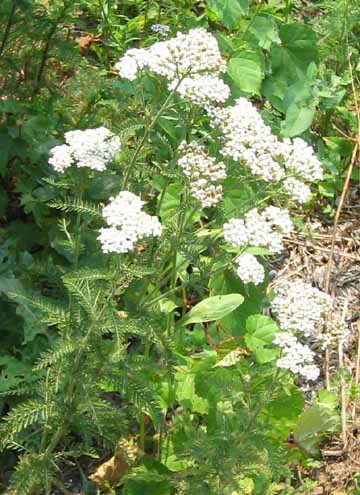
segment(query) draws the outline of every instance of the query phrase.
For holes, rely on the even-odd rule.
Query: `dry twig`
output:
[[[334,220],[331,243],[324,288],[326,293],[330,293],[330,283],[333,264],[334,252],[337,228],[342,209],[347,193],[358,151],[360,143],[360,112],[355,84],[353,74],[353,70],[350,56],[349,59],[349,69],[351,77],[352,88],[355,104],[358,128],[357,137],[357,141],[354,146],[348,170],[336,212]],[[330,390],[330,372],[329,368],[330,362],[330,350],[328,347],[325,352],[325,378],[326,388]]]

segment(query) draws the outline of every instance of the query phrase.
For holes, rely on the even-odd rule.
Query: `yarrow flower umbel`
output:
[[[311,182],[322,179],[323,174],[322,165],[315,155],[312,149],[305,141],[300,138],[280,140],[273,134],[271,128],[266,125],[256,107],[244,98],[240,97],[236,100],[235,105],[223,108],[208,108],[211,126],[218,129],[221,133],[222,147],[221,152],[224,156],[241,162],[250,169],[251,173],[265,181],[284,181],[284,190],[296,201],[303,203],[307,202],[311,194],[310,187],[303,182]]]
[[[265,273],[263,265],[259,263],[254,255],[248,253],[244,253],[235,259],[235,263],[238,265],[237,272],[238,277],[246,284],[253,282],[256,286],[257,285],[263,282]]]
[[[136,79],[137,71],[145,68],[154,73],[163,76],[170,81],[179,80],[182,76],[198,74],[210,74],[217,75],[221,72],[226,72],[226,64],[223,60],[218,46],[217,41],[213,35],[202,28],[191,29],[187,34],[179,33],[172,39],[155,43],[149,49],[132,49],[128,50],[115,66],[121,77],[131,80]]]
[[[185,77],[178,85],[176,80],[169,85],[170,90],[177,88],[177,91],[183,99],[189,100],[198,105],[206,107],[215,103],[224,103],[228,98],[230,94],[230,88],[220,79],[216,76],[212,75],[195,75],[192,77]]]
[[[226,157],[232,158],[235,161],[242,161],[251,171],[255,175],[260,176],[264,181],[280,180],[284,176],[284,172],[278,160],[280,154],[279,147],[279,142],[272,132],[269,126],[265,125],[259,113],[253,104],[242,97],[237,99],[234,106],[218,109],[211,109],[209,112],[212,127],[218,128],[222,135],[223,146],[220,152]]]
[[[103,252],[108,253],[112,252],[123,253],[133,250],[135,243],[144,238],[152,236],[160,236],[162,231],[162,227],[157,217],[149,215],[141,210],[144,203],[138,196],[128,191],[121,191],[116,198],[111,198],[111,202],[103,209],[103,216],[109,227],[100,229],[100,234],[98,239],[101,243]]]
[[[272,310],[278,321],[280,328],[285,331],[295,331],[307,337],[314,337],[321,332],[321,328],[325,322],[325,317],[332,307],[332,301],[330,296],[306,283],[301,280],[297,280],[280,287],[275,290],[276,296],[272,302]]]
[[[233,218],[224,224],[224,239],[235,247],[240,247],[247,246],[268,248],[271,253],[277,253],[282,251],[282,237],[289,234],[293,227],[287,210],[282,209],[272,206],[268,206],[261,214],[256,207],[245,214],[245,220]]]
[[[277,367],[288,370],[295,374],[298,374],[307,380],[315,380],[318,378],[320,371],[318,367],[314,364],[314,352],[306,345],[300,343],[294,335],[287,332],[277,333],[274,340],[274,344],[278,345],[282,350],[282,357],[277,360]]]
[[[222,185],[218,183],[226,178],[226,172],[224,162],[216,162],[216,159],[207,154],[204,147],[195,142],[189,144],[182,142],[179,148],[179,152],[183,155],[179,158],[178,162],[184,173],[189,178],[190,184],[190,190],[193,196],[201,203],[202,207],[210,207],[218,203],[222,197]]]
[[[278,345],[282,350],[282,356],[277,362],[278,367],[288,369],[295,374],[299,374],[308,380],[314,380],[318,378],[319,374],[319,370],[313,362],[315,355],[308,345],[303,344],[297,340],[296,335],[303,339],[307,338],[309,342],[324,343],[323,330],[325,323],[325,319],[332,306],[331,297],[301,280],[294,280],[275,290],[276,295],[271,305],[272,311],[276,317],[280,328],[283,332],[277,334],[274,343]]]
[[[65,133],[65,140],[66,144],[54,147],[50,151],[51,156],[48,163],[58,172],[62,173],[74,163],[80,168],[87,167],[99,171],[104,171],[115,155],[121,149],[120,139],[105,127],[101,127],[93,129],[69,131]]]
[[[145,69],[168,80],[170,90],[176,90],[183,98],[204,106],[218,102],[224,102],[230,94],[230,88],[219,78],[219,74],[226,71],[226,64],[221,55],[216,38],[203,28],[191,29],[188,33],[177,33],[176,37],[168,40],[155,43],[149,48],[129,49],[115,66],[121,77],[131,81],[135,80],[139,72]]]

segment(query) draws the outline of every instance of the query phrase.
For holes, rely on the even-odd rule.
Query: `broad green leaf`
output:
[[[228,30],[232,30],[240,21],[243,15],[246,15],[248,10],[248,0],[207,0],[207,5],[216,15],[218,19]]]
[[[283,25],[280,29],[279,35],[281,40],[280,45],[274,45],[271,51],[271,66],[274,79],[279,78],[284,79],[290,82],[296,81],[300,77],[305,77],[308,66],[313,62],[317,63],[318,59],[317,41],[315,32],[308,26],[301,22]]]
[[[286,107],[284,103],[284,99],[288,86],[287,81],[280,78],[276,78],[272,77],[272,78],[267,79],[263,82],[262,89],[262,94],[267,98],[274,108],[284,113],[286,112]]]
[[[339,417],[332,409],[318,405],[314,405],[304,411],[300,417],[294,432],[294,437],[297,444],[310,454],[315,455],[319,453],[319,444],[325,437],[332,433],[336,433],[339,428]]]
[[[224,187],[223,204],[225,212],[227,218],[235,217],[243,214],[252,207],[257,198],[256,192],[245,182],[239,184],[239,180],[232,178],[227,178],[224,183]],[[238,163],[236,168],[239,168]]]
[[[221,52],[226,54],[229,55],[234,51],[234,47],[232,41],[226,34],[219,31],[217,31],[213,33],[218,43]]]
[[[257,53],[248,51],[236,56],[236,58],[232,58],[228,63],[228,73],[238,88],[242,91],[249,94],[249,95],[260,94],[261,82],[264,76],[263,71],[263,63],[260,57]]]
[[[213,366],[216,367],[222,367],[222,368],[236,365],[241,359],[243,355],[243,352],[241,348],[238,348],[233,350],[228,353],[219,361]]]
[[[265,363],[274,360],[278,354],[278,350],[268,348],[267,346],[271,345],[274,339],[275,335],[279,330],[275,322],[270,317],[262,315],[252,315],[247,320],[246,326],[247,332],[245,339],[246,344],[251,351],[254,352],[256,358],[259,363]]]
[[[226,270],[224,271],[219,271],[212,276],[210,280],[209,287],[213,294],[220,294],[241,293],[245,298],[243,304],[230,314],[223,319],[222,323],[227,330],[230,331],[233,336],[239,336],[244,335],[247,318],[251,315],[261,311],[262,304],[264,297],[264,288],[262,285],[256,286],[254,285],[245,287],[245,286],[236,275],[232,272]],[[265,280],[263,285],[266,286],[269,281]]]
[[[291,420],[295,420],[303,410],[304,406],[304,401],[303,394],[296,387],[288,394],[282,393],[282,395],[269,403],[268,407],[271,411],[271,416],[276,419]]]
[[[177,221],[179,213],[181,209],[181,195],[183,190],[180,184],[171,184],[167,189],[163,199],[162,204],[160,210],[160,216],[162,221],[166,221],[170,220]],[[200,206],[198,211],[194,213],[190,208],[186,215],[186,222],[190,222],[190,215],[194,216],[193,217],[193,222],[200,218],[201,212]]]
[[[212,296],[202,301],[192,308],[190,311],[180,322],[182,326],[194,323],[206,322],[220,320],[229,314],[242,304],[244,300],[243,296],[239,294],[229,294],[227,295]]]
[[[205,414],[208,412],[208,405],[207,401],[203,398],[198,396],[195,391],[195,373],[187,372],[177,372],[175,376],[176,384],[176,401],[182,404],[186,407],[190,409],[194,412]]]
[[[137,495],[141,494],[146,495],[171,495],[172,490],[167,481],[171,472],[166,466],[153,458],[145,456],[141,459],[140,464],[134,467],[130,470],[129,474],[125,476],[125,483],[122,491],[123,495]]]
[[[282,135],[286,137],[290,137],[297,136],[301,134],[310,127],[314,117],[315,111],[315,105],[305,106],[299,106],[298,104],[294,103],[287,109],[285,121],[282,124]]]
[[[335,409],[338,407],[339,403],[339,398],[336,394],[326,390],[319,390],[318,394],[319,398],[320,405],[324,405],[331,409]]]
[[[276,23],[273,16],[267,15],[258,15],[253,19],[248,22],[248,30],[257,38],[260,47],[266,50],[269,50],[274,40],[279,40],[278,31]]]

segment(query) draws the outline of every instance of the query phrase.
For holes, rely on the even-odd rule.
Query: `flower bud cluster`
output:
[[[288,194],[292,198],[300,203],[306,203],[310,198],[312,193],[310,188],[308,185],[293,177],[289,177],[283,181],[283,185],[285,190]]]
[[[236,100],[235,105],[224,108],[209,108],[208,113],[210,117],[212,127],[219,129],[222,135],[221,139],[223,144],[221,152],[224,156],[243,163],[250,169],[251,173],[266,181],[284,181],[284,189],[293,199],[301,203],[307,202],[311,194],[310,187],[303,182],[312,182],[321,179],[323,174],[321,162],[316,157],[311,147],[306,142],[299,138],[292,139],[286,139],[282,142],[273,134],[271,128],[265,124],[256,107],[244,98],[240,97]]]
[[[193,197],[199,201],[203,208],[212,206],[218,203],[222,197],[222,185],[218,183],[226,178],[226,172],[224,162],[216,162],[215,158],[208,155],[205,151],[204,147],[195,142],[187,143],[183,141],[179,147],[179,152],[183,155],[179,158],[178,162],[184,173],[189,179],[190,183],[190,190]]]
[[[315,380],[318,378],[320,371],[318,367],[314,364],[314,353],[308,346],[303,344],[292,334],[288,332],[283,332],[281,333],[277,333],[274,340],[274,344],[278,345],[282,350],[282,357],[277,360],[277,367],[288,370],[295,374],[297,374],[308,380]]]
[[[289,234],[293,227],[287,210],[278,208],[273,206],[270,206],[260,213],[256,207],[245,214],[245,220],[236,218],[230,220],[224,224],[224,239],[235,247],[251,246],[252,247],[265,247],[272,253],[276,253],[281,252],[283,248],[282,241],[282,237]]]
[[[160,37],[165,38],[167,37],[170,32],[170,26],[162,24],[153,24],[151,27],[151,31],[152,31],[155,33],[159,34]]]
[[[69,131],[64,134],[66,144],[54,147],[50,151],[50,155],[49,164],[58,172],[62,173],[74,163],[80,168],[87,167],[99,171],[104,171],[115,155],[121,149],[120,139],[110,131],[104,127],[100,127],[95,129]]]
[[[238,276],[245,284],[252,283],[257,285],[263,282],[265,273],[263,265],[259,263],[254,255],[247,253],[243,253],[236,258],[235,262],[238,266],[236,272]]]
[[[98,239],[101,243],[103,252],[108,253],[112,252],[123,253],[133,250],[135,243],[144,238],[152,236],[160,236],[162,231],[162,227],[157,217],[149,215],[141,210],[144,203],[138,196],[128,191],[121,191],[116,198],[110,198],[111,202],[103,209],[103,216],[109,227],[100,229],[100,234]]]

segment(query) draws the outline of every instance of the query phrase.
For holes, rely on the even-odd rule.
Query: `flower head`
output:
[[[203,207],[211,207],[218,203],[222,197],[222,186],[219,182],[226,178],[226,172],[224,162],[217,162],[216,159],[206,153],[204,147],[195,142],[189,144],[182,142],[179,148],[181,155],[178,162],[184,173],[189,179],[190,183],[190,189],[193,197],[199,201]]]
[[[109,227],[100,229],[100,234],[98,239],[101,243],[103,252],[108,253],[110,252],[123,253],[133,250],[136,242],[147,237],[156,237],[161,235],[162,227],[157,217],[149,215],[141,210],[144,202],[136,195],[128,191],[121,191],[116,198],[111,198],[110,202],[103,210],[103,216]]]
[[[52,148],[50,152],[49,164],[57,171],[63,173],[65,169],[75,163],[78,168],[87,167],[99,171],[104,171],[121,147],[119,138],[110,131],[104,127],[92,129],[70,131],[65,133],[65,140],[66,144]]]
[[[254,255],[248,253],[244,253],[235,259],[235,263],[238,265],[237,270],[237,274],[240,279],[246,284],[250,283],[254,283],[255,286],[263,282],[265,273],[263,265],[259,263]]]

